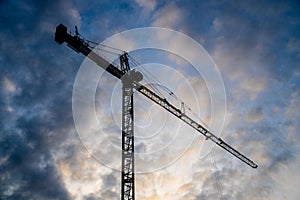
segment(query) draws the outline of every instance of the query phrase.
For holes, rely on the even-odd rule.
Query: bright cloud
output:
[[[3,82],[3,86],[4,90],[6,90],[8,92],[14,93],[16,91],[16,87],[15,83],[10,80],[11,79],[5,78],[4,78]]]
[[[156,0],[135,0],[139,5],[140,6],[148,11],[152,11],[156,8],[157,2],[156,4]]]
[[[182,17],[183,17],[181,9],[176,6],[176,4],[172,3],[170,4],[168,4],[164,7],[157,11],[154,15],[154,20],[152,24],[154,26],[168,28],[174,28],[182,21]]]

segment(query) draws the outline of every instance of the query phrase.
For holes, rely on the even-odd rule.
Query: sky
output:
[[[135,101],[137,169],[144,173],[136,173],[136,199],[154,200],[183,199],[197,200],[208,199],[255,199],[299,200],[300,160],[300,6],[299,1],[244,0],[238,1],[222,0],[218,1],[148,0],[117,1],[101,0],[16,1],[2,0],[0,4],[0,71],[0,119],[0,199],[87,199],[120,199],[120,155],[117,150],[120,145],[120,82],[106,73],[97,78],[103,71],[65,45],[58,45],[54,40],[55,27],[62,22],[73,32],[76,24],[82,36],[92,41],[102,42],[115,34],[136,28],[157,27],[179,31],[201,45],[214,62],[222,78],[226,95],[226,115],[222,116],[222,109],[212,113],[212,100],[204,77],[197,75],[192,65],[178,55],[158,50],[145,49],[128,53],[143,64],[138,69],[151,71],[161,84],[169,88],[196,113],[203,123],[210,124],[212,118],[219,120],[223,127],[219,135],[228,143],[258,164],[257,170],[251,168],[218,147],[211,149],[211,143],[206,142],[191,129],[140,95],[135,94]],[[80,132],[74,119],[74,106],[83,102],[73,100],[82,66],[95,71],[81,81],[78,87],[88,94],[90,80],[96,80],[95,104],[97,120],[92,119],[93,114],[87,110],[81,110],[79,117],[83,120],[81,128],[87,131]],[[179,49],[192,57],[202,57],[194,52],[190,45],[164,35],[157,35],[161,44],[169,44],[171,49]],[[134,49],[135,44],[125,38],[117,42],[116,48]],[[101,132],[97,127],[100,123]],[[153,154],[158,149],[159,154]]]

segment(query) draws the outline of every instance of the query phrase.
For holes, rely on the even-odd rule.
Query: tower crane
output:
[[[67,31],[67,27],[60,23],[56,28],[55,37],[55,41],[61,44],[66,42],[68,46],[78,53],[80,53],[92,60],[100,67],[122,81],[122,161],[121,184],[121,200],[135,200],[134,163],[134,117],[133,90],[137,91],[179,119],[204,136],[208,140],[210,140],[248,165],[253,168],[257,168],[258,165],[229,145],[223,140],[215,135],[210,131],[187,115],[185,112],[173,105],[165,99],[141,83],[143,76],[140,72],[130,68],[128,61],[128,54],[126,53],[120,55],[120,68],[110,63],[105,59],[93,51],[88,42],[83,38],[79,36],[77,26],[75,35]]]

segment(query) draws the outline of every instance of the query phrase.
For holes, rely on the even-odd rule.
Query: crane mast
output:
[[[130,71],[127,54],[126,53],[120,56],[120,60],[121,70],[126,74],[122,78],[122,138],[122,162],[121,193],[121,200],[135,200],[134,179],[134,126],[133,91],[134,89],[133,84],[133,80],[139,81],[142,80],[142,76],[136,76],[135,71]]]
[[[128,61],[127,53],[122,54],[120,57],[120,63],[121,69],[111,64],[99,55],[92,51],[88,43],[83,39],[79,37],[78,32],[76,27],[76,36],[69,33],[64,25],[61,24],[56,27],[55,41],[61,44],[65,41],[68,46],[78,53],[81,53],[95,62],[99,66],[114,76],[122,81],[122,161],[121,194],[121,200],[135,200],[134,183],[134,118],[133,91],[134,89],[166,110],[178,118],[203,135],[208,140],[210,140],[242,161],[253,168],[259,167],[251,160],[236,150],[203,126],[195,121],[178,108],[173,105],[145,86],[139,83],[143,78],[141,73],[130,68]]]

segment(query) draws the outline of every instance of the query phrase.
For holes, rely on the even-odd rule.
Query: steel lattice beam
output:
[[[212,133],[206,128],[201,125],[188,116],[179,109],[175,107],[171,104],[165,99],[162,98],[152,91],[150,90],[146,87],[138,83],[134,83],[134,87],[142,94],[171,113],[177,117],[196,130],[203,135],[208,139],[212,141],[230,153],[238,158],[242,161],[247,164],[253,168],[257,168],[258,166],[251,160],[230,146],[224,141],[223,140]]]
[[[134,115],[133,110],[134,112],[133,103],[133,86],[131,78],[131,74],[129,71],[122,79],[122,161],[121,184],[121,200],[135,200],[134,175]]]

